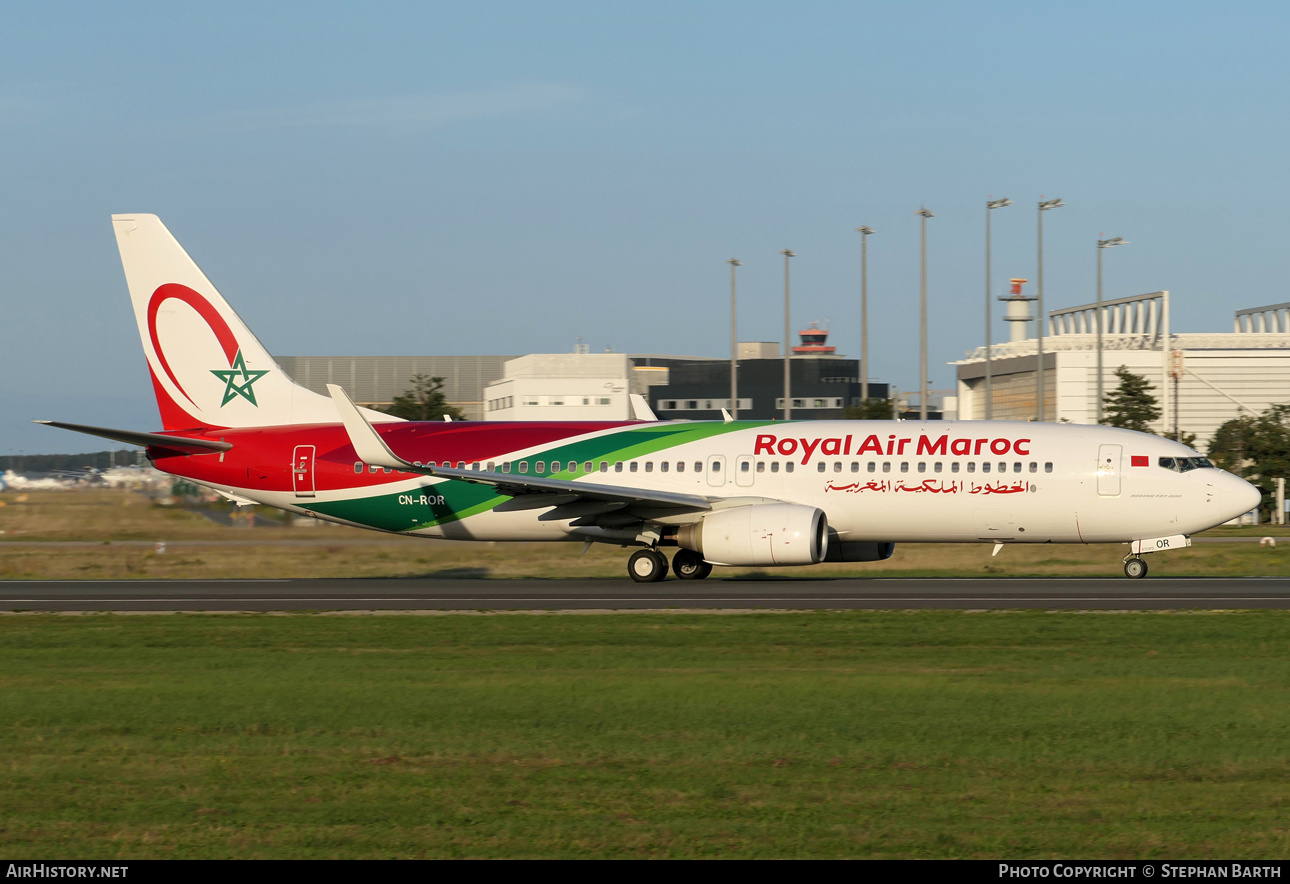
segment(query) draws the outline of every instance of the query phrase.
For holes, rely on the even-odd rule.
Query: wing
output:
[[[559,518],[608,512],[615,509],[692,511],[712,509],[712,499],[697,495],[591,483],[534,476],[414,464],[394,454],[338,384],[328,387],[357,456],[365,463],[420,474],[494,486],[501,493],[518,499],[511,505],[502,505],[507,509],[524,509],[554,506],[561,508]],[[575,506],[580,502],[605,504],[603,506]]]

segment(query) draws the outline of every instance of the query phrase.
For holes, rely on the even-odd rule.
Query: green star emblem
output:
[[[240,396],[247,400],[254,406],[258,407],[252,387],[255,382],[268,373],[268,370],[250,370],[246,368],[244,357],[239,349],[229,369],[221,370],[210,370],[214,375],[226,384],[221,407]],[[240,374],[241,382],[236,381]]]

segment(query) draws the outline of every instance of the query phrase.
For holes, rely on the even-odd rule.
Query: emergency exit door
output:
[[[292,468],[293,486],[296,498],[311,498],[315,496],[315,483],[314,472],[315,446],[311,445],[304,445],[295,447]]]
[[[1121,492],[1121,468],[1122,446],[1114,444],[1103,444],[1099,446],[1097,472],[1097,488],[1099,496],[1118,496]]]

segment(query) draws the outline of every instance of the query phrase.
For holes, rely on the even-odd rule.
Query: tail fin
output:
[[[282,370],[157,217],[149,214],[112,215],[115,233],[164,428],[170,430],[203,427],[240,427],[337,422],[338,414],[332,400],[295,384]],[[392,420],[388,415],[376,415],[377,420]]]

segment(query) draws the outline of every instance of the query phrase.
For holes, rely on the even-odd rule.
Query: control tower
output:
[[[1029,280],[1022,278],[1011,278],[1010,295],[1002,296],[998,299],[1007,305],[1004,317],[1005,321],[1010,322],[1010,342],[1024,341],[1030,337],[1027,324],[1034,319],[1031,315],[1029,302],[1037,300],[1037,296],[1022,295],[1022,287]]]
[[[793,354],[800,356],[831,356],[835,354],[837,347],[825,345],[829,331],[820,329],[817,322],[812,322],[806,330],[798,331],[801,339],[801,345],[792,347]]]

